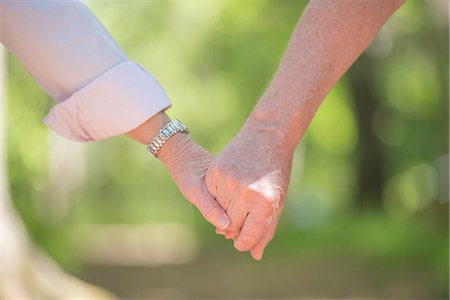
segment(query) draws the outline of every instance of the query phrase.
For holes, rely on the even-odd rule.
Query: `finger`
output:
[[[273,219],[260,242],[258,242],[256,246],[254,246],[251,250],[251,254],[254,259],[258,261],[262,259],[266,246],[268,245],[273,238],[276,230],[279,218],[280,217],[276,215]]]
[[[248,212],[242,201],[231,201],[231,202],[227,211],[227,213],[229,217],[231,222],[229,226],[227,227],[227,231],[232,233],[235,232],[239,232],[241,229],[247,216]]]
[[[262,238],[272,219],[272,215],[268,215],[260,212],[250,212],[246,220],[238,237],[234,241],[234,246],[237,250],[242,251],[247,251],[253,248]]]
[[[227,231],[225,230],[217,229],[215,230],[216,234],[225,235],[227,234]]]
[[[240,231],[236,232],[229,232],[229,231],[225,234],[225,238],[228,239],[234,239],[238,236],[239,236]]]
[[[217,198],[217,186],[213,177],[214,175],[210,172],[208,171],[205,175],[205,184],[208,191],[212,196],[213,198]]]
[[[230,203],[230,199],[234,199],[230,196],[230,191],[227,189],[219,189],[217,186],[216,181],[214,175],[209,172],[207,172],[205,176],[205,184],[208,191],[212,196],[221,206],[225,211],[227,211]]]
[[[200,211],[206,220],[208,221],[217,228],[222,230],[227,229],[230,223],[230,219],[226,213],[218,203],[208,192],[205,186],[203,193],[199,195],[197,201],[193,202]]]

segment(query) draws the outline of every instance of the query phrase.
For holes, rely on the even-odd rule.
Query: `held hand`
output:
[[[206,220],[212,224],[217,228],[226,229],[230,222],[229,218],[222,208],[210,194],[206,188],[205,179],[206,172],[210,163],[215,157],[193,141],[185,134],[177,134],[167,141],[167,142],[158,154],[158,158],[166,165],[173,179],[182,193],[192,204],[198,208]]]
[[[250,250],[254,259],[260,260],[267,245],[273,238],[286,194],[290,178],[292,159],[292,151],[287,149],[275,138],[271,129],[253,128],[246,126],[235,138],[212,162],[206,175],[206,184],[210,193],[227,212],[231,222],[227,230],[217,230],[218,233],[225,233],[226,238],[234,238],[234,247],[241,252]]]

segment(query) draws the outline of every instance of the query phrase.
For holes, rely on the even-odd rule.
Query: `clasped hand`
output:
[[[285,148],[273,136],[270,132],[247,126],[226,146],[220,154],[216,157],[182,134],[174,136],[172,143],[178,143],[177,147],[169,147],[161,150],[159,157],[165,164],[183,195],[194,205],[198,208],[206,220],[215,226],[217,234],[223,234],[228,239],[233,239],[235,248],[240,251],[250,251],[253,258],[257,260],[261,260],[265,248],[273,238],[282,209],[289,182],[292,162],[292,151]]]

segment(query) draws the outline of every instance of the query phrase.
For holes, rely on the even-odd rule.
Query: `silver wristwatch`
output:
[[[147,148],[151,155],[157,157],[158,152],[168,139],[177,133],[181,132],[182,133],[189,133],[189,128],[178,120],[174,119],[161,128],[154,138],[147,144]]]

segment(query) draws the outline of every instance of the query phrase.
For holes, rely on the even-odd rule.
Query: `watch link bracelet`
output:
[[[174,119],[161,128],[152,140],[147,144],[147,148],[151,155],[157,157],[158,152],[167,141],[171,137],[177,133],[181,132],[182,133],[189,133],[188,127],[176,119]]]

